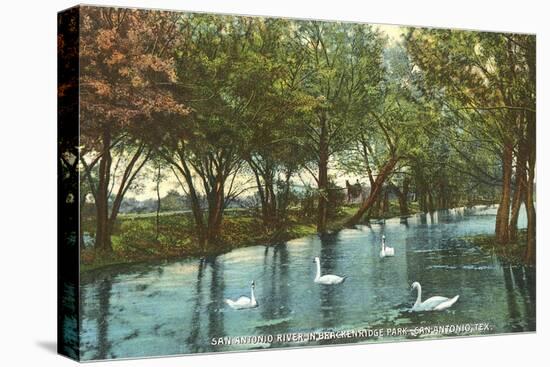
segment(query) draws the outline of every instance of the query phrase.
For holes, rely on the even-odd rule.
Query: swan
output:
[[[380,253],[380,257],[382,258],[387,257],[394,256],[394,248],[386,246],[385,241],[385,235],[383,235],[382,238],[382,244]]]
[[[316,272],[316,276],[314,280],[314,282],[319,284],[330,285],[339,284],[344,282],[346,278],[346,276],[341,276],[330,274],[328,274],[321,276],[321,270],[320,261],[319,257],[315,257],[314,261],[316,264],[317,271]]]
[[[459,294],[452,298],[448,298],[439,296],[435,296],[428,299],[423,302],[421,301],[421,297],[422,291],[421,286],[418,282],[414,282],[411,287],[411,291],[417,288],[417,297],[416,301],[411,310],[411,311],[415,312],[428,311],[438,311],[446,309],[450,307],[458,301]]]
[[[226,298],[225,303],[228,305],[232,308],[236,310],[255,308],[258,307],[258,303],[255,297],[255,293],[254,291],[255,287],[255,283],[256,282],[252,281],[251,286],[251,294],[250,298],[245,296],[242,296],[235,301]]]

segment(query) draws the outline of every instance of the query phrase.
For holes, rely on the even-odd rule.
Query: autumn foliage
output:
[[[94,159],[90,162],[82,162],[85,167],[85,174],[89,179],[97,210],[98,230],[95,237],[100,247],[110,251],[110,235],[122,199],[138,173],[150,156],[150,148],[146,148],[147,132],[157,120],[173,115],[184,116],[190,111],[174,98],[172,91],[177,80],[173,58],[177,18],[172,13],[127,9],[82,7],[80,26],[80,87],[81,145],[82,152],[92,152]],[[112,205],[109,204],[112,156],[110,151],[120,142],[129,147],[134,147],[124,168],[124,172]],[[97,184],[92,180],[90,173],[97,163],[99,167]]]
[[[83,7],[81,15],[81,44],[80,48],[81,84],[81,109],[83,126],[89,137],[99,127],[110,125],[113,129],[151,122],[150,118],[154,112],[186,114],[188,110],[174,99],[170,90],[171,84],[177,82],[173,54],[177,18],[169,13],[138,10],[89,8]]]

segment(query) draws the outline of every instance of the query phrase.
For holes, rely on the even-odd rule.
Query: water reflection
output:
[[[213,258],[208,263],[211,269],[210,300],[210,301],[207,307],[208,319],[209,340],[224,334],[224,319],[220,310],[223,308],[224,300],[223,301],[224,289],[223,264],[217,260],[219,258]]]
[[[530,288],[527,284],[528,274],[533,274],[533,270],[522,266],[508,266],[503,269],[505,286],[507,291],[507,302],[511,325],[512,330],[517,332],[535,329],[535,319],[527,316],[531,314],[535,314],[536,300],[531,297],[535,294],[529,291]]]
[[[190,348],[190,352],[195,353],[200,351],[201,344],[198,343],[199,339],[199,335],[201,328],[201,319],[202,297],[203,292],[202,292],[205,263],[205,259],[200,259],[197,272],[197,277],[196,281],[195,294],[192,310],[192,317],[189,323],[189,327],[188,327],[190,331],[186,341]]]
[[[320,313],[322,321],[322,326],[327,329],[332,327],[337,326],[337,320],[341,319],[342,304],[344,300],[344,287],[346,286],[345,282],[338,286],[332,286],[318,285],[320,305]],[[333,233],[320,236],[320,262],[322,275],[329,274],[333,274],[343,276],[344,274],[339,270],[338,263],[340,259],[339,252],[342,248],[339,238],[339,234]]]
[[[289,254],[286,243],[279,244],[265,247],[262,271],[256,282],[262,290],[262,298],[260,301],[260,313],[263,320],[255,329],[258,335],[283,333],[287,330],[291,311],[289,303],[291,297],[290,293],[288,268]]]
[[[190,352],[194,353],[207,351],[211,349],[205,349],[209,344],[210,340],[224,334],[224,320],[222,312],[224,301],[224,289],[223,266],[219,261],[217,257],[207,257],[209,258],[199,260],[196,285],[194,305],[192,309],[193,315],[189,323],[189,334],[186,340]],[[206,274],[209,278],[209,282],[203,290],[203,280]],[[184,304],[181,312],[187,312]],[[206,335],[200,335],[203,330],[207,331]],[[214,352],[217,346],[213,346]],[[206,310],[205,314],[202,310]]]
[[[277,334],[326,330],[487,322],[491,325],[491,333],[535,330],[536,300],[535,269],[516,266],[502,265],[491,254],[483,253],[459,237],[493,232],[495,208],[463,208],[392,219],[322,236],[312,236],[276,245],[241,248],[217,257],[138,265],[106,269],[84,277],[81,298],[82,315],[81,324],[82,356],[83,360],[278,347],[292,345],[288,343],[262,343],[254,345],[219,345],[211,341],[226,337]],[[449,297],[459,294],[461,298],[450,310],[439,313],[409,313],[417,294],[409,292],[412,281],[421,282],[423,289],[423,300],[436,294]],[[223,299],[249,295],[251,280],[256,280],[256,296],[260,306],[255,309],[238,311],[228,308]],[[348,276],[344,284],[336,286],[324,286],[314,283],[315,267],[312,261],[315,256],[320,256],[322,272]],[[380,259],[378,255],[383,233],[396,253],[395,257]],[[422,337],[409,335],[393,337],[397,339]],[[518,223],[525,227],[525,217],[523,213]],[[337,342],[358,342],[362,340],[340,340]]]

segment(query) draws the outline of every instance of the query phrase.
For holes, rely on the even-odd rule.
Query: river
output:
[[[472,209],[461,208],[411,216],[406,221],[397,218],[369,226],[360,226],[324,236],[311,236],[272,246],[255,246],[237,249],[217,257],[123,266],[95,271],[82,277],[81,301],[81,356],[83,360],[136,357],[339,343],[372,342],[435,337],[427,334],[386,335],[382,337],[317,340],[306,343],[264,341],[253,344],[230,345],[211,342],[223,337],[250,336],[273,336],[277,334],[397,328],[412,329],[419,326],[458,325],[485,323],[490,329],[469,332],[465,335],[534,331],[536,304],[535,269],[503,264],[492,255],[485,253],[460,238],[465,236],[494,233],[496,207],[479,207]],[[409,287],[413,281],[421,282],[424,299],[436,295],[448,297],[460,295],[458,302],[450,309],[440,312],[410,313],[416,295]],[[248,295],[251,280],[256,282],[256,296],[260,306],[254,309],[236,311],[225,305],[224,299]],[[314,284],[315,266],[311,259],[320,256],[323,272],[348,276],[342,285],[326,286]],[[379,259],[381,235],[386,234],[387,244],[395,248],[395,257]],[[527,220],[522,212],[518,226],[524,228]]]

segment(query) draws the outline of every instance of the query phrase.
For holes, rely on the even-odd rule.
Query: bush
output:
[[[305,217],[309,218],[315,216],[317,207],[316,202],[318,196],[316,190],[308,186],[307,186],[304,192],[298,195],[299,200],[300,204],[300,208],[301,214]]]
[[[156,243],[156,230],[154,221],[139,219],[130,219],[120,222],[120,229],[119,240],[117,244],[113,243],[113,246],[117,245],[124,249],[144,249],[151,246],[151,244]]]
[[[337,217],[341,214],[342,208],[346,201],[346,191],[336,185],[333,181],[329,181],[328,200],[328,208],[327,215],[328,219],[333,219]]]
[[[333,181],[329,181],[327,194],[328,198],[327,213],[327,219],[333,219],[337,217],[341,214],[342,208],[346,200],[346,194],[344,190],[336,185]],[[319,192],[317,190],[307,186],[306,189],[300,196],[300,207],[302,215],[306,217],[315,217],[317,214],[317,204]]]

